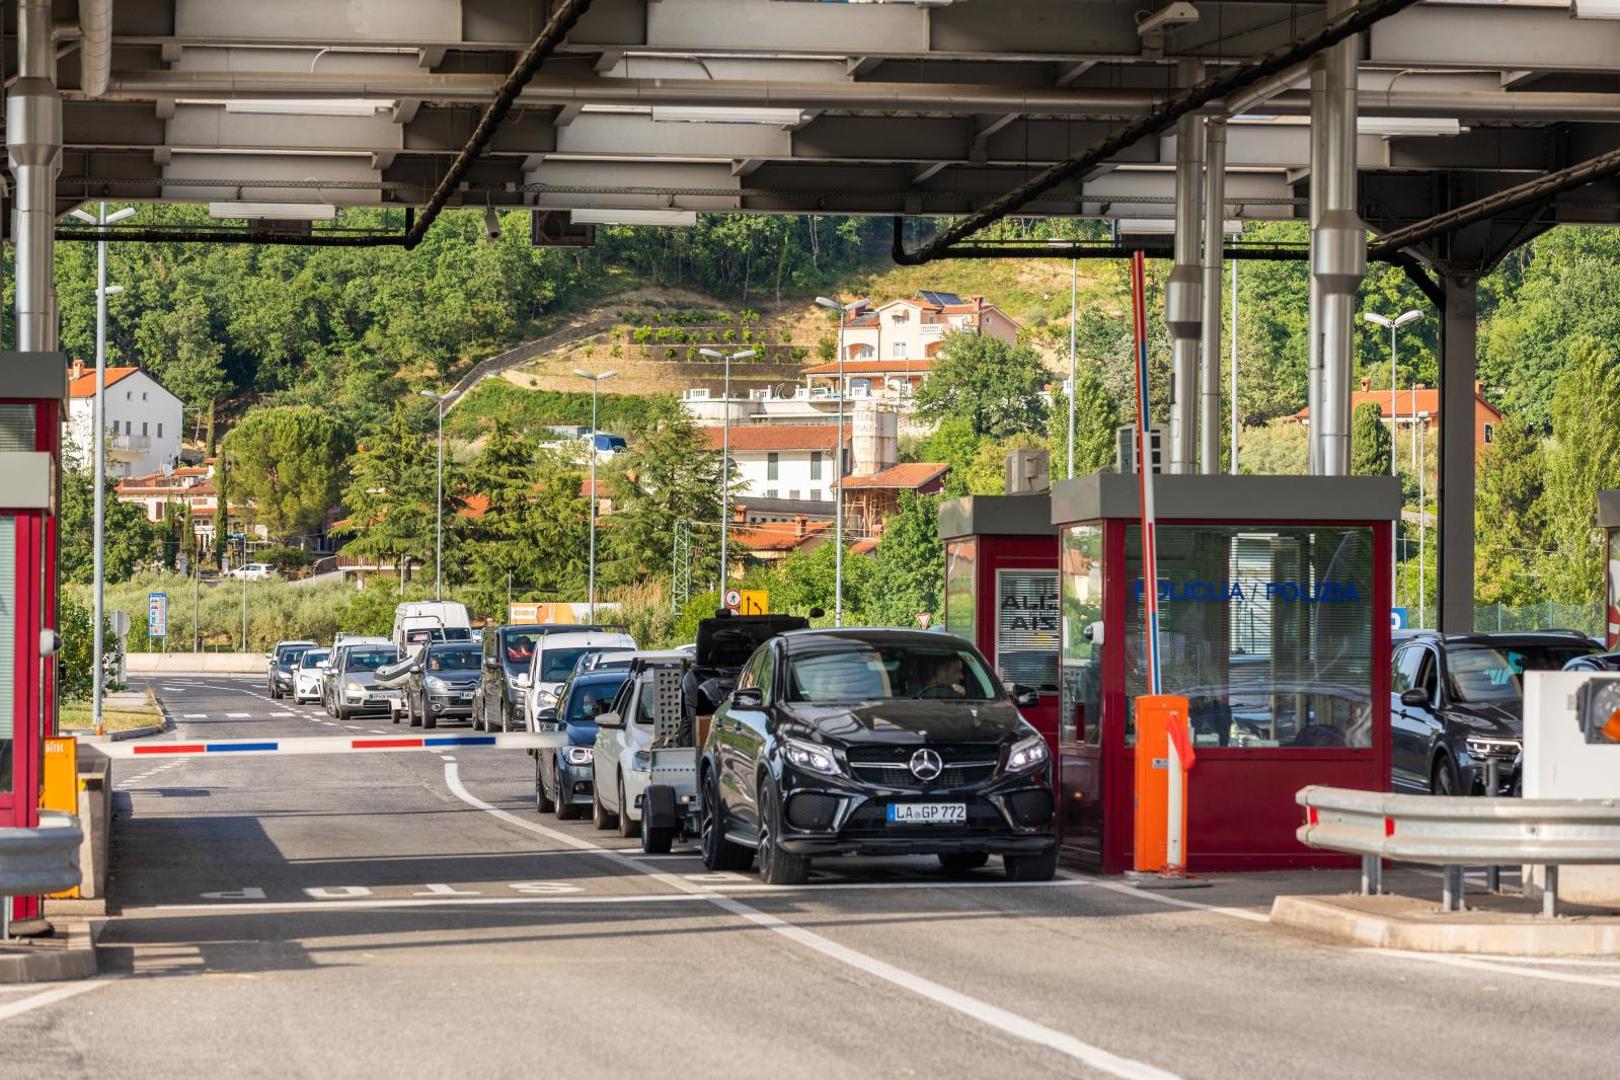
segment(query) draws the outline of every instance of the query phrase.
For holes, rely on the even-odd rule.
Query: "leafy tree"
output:
[[[1595,340],[1587,339],[1569,345],[1572,366],[1559,381],[1551,402],[1554,435],[1546,453],[1545,505],[1547,534],[1555,549],[1544,564],[1543,583],[1550,599],[1567,603],[1594,602],[1603,596],[1604,552],[1596,522],[1596,492],[1614,486],[1620,478],[1620,373],[1611,354]]]
[[[342,491],[345,464],[351,445],[345,433],[328,414],[311,406],[260,407],[249,411],[223,441],[223,454],[236,474],[238,498],[253,505],[253,514],[276,537],[286,537],[318,528]]]
[[[93,692],[94,653],[93,629],[94,621],[92,606],[79,602],[73,595],[64,594],[59,598],[58,625],[62,643],[59,655],[65,675],[58,688],[64,701],[81,701],[91,699]],[[110,689],[118,687],[117,675],[121,665],[121,644],[108,619],[103,626],[103,664],[104,684]]]
[[[1113,467],[1115,461],[1116,433],[1120,420],[1117,407],[1094,367],[1079,367],[1076,383],[1075,412],[1075,476],[1082,476]],[[1068,401],[1060,395],[1051,408],[1049,440],[1053,480],[1065,477],[1067,469]]]
[[[974,435],[1004,438],[1013,434],[1042,432],[1048,412],[1042,393],[1051,376],[1036,353],[1029,346],[1011,345],[994,337],[957,332],[946,337],[930,376],[915,395],[916,415],[924,421],[937,422],[949,417],[968,418]]]
[[[554,598],[570,600],[583,595],[586,583],[589,503],[581,497],[579,473],[572,463],[550,454],[540,455],[535,443],[505,423],[499,422],[468,476],[469,487],[486,501],[485,511],[466,527],[464,574],[486,609],[504,610],[507,596],[526,599]]]
[[[945,493],[953,497],[969,493],[968,478],[974,461],[986,440],[974,431],[972,422],[967,416],[950,416],[940,421],[934,432],[920,447],[921,460],[946,463],[951,467],[946,479]]]
[[[224,365],[224,347],[215,337],[206,305],[202,296],[192,293],[181,298],[172,311],[151,308],[142,316],[136,336],[137,351],[144,365],[193,412],[207,416],[207,453],[213,454],[215,446],[215,406],[229,392],[230,384]]]
[[[639,447],[614,462],[624,470],[607,478],[599,477],[621,506],[598,536],[598,579],[622,585],[668,572],[677,522],[689,522],[694,567],[713,565],[716,575],[721,504],[721,455],[708,451],[706,441],[688,419],[678,416],[646,435]]]
[[[1547,509],[1543,502],[1546,462],[1542,440],[1517,418],[1506,416],[1497,428],[1494,442],[1481,457],[1477,472],[1476,507],[1476,596],[1481,602],[1523,606],[1541,600],[1539,572],[1545,546]]]
[[[346,554],[372,558],[378,562],[402,564],[406,558],[429,558],[434,549],[436,530],[436,462],[434,442],[413,424],[405,407],[396,405],[391,420],[363,443],[352,459],[352,478],[343,497],[349,515],[346,530],[353,537],[342,548]],[[447,523],[454,520],[455,487],[447,478],[444,516]]]
[[[1244,429],[1240,446],[1239,464],[1241,473],[1247,475],[1273,475],[1282,474],[1301,475],[1308,472],[1308,429],[1302,424],[1287,420],[1275,420],[1263,426]]]
[[[94,510],[94,478],[89,470],[64,469],[62,479],[59,562],[62,573],[69,581],[88,584],[93,581]],[[109,476],[104,494],[104,579],[111,584],[128,580],[140,562],[151,555],[153,548],[153,532],[141,505],[117,500],[115,483]]]
[[[1354,410],[1351,423],[1351,474],[1361,476],[1390,475],[1392,448],[1390,430],[1383,422],[1381,408],[1376,402],[1364,402]]]
[[[944,548],[938,534],[938,506],[936,498],[905,492],[900,497],[898,512],[889,518],[873,558],[868,594],[870,598],[863,613],[867,621],[881,625],[914,626],[917,612],[940,612],[944,565]]]

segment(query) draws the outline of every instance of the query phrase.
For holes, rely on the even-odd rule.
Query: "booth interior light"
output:
[[[292,115],[343,117],[371,117],[381,109],[391,107],[394,102],[365,99],[232,99],[225,102],[225,112],[233,114]]]
[[[678,123],[744,124],[784,127],[798,126],[804,119],[802,111],[790,108],[686,106],[653,106],[652,111],[653,122]]]
[[[1458,136],[1465,130],[1457,118],[1416,117],[1357,117],[1357,134],[1387,136]]]

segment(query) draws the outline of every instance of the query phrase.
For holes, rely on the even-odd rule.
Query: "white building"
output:
[[[838,427],[835,422],[814,424],[763,424],[730,428],[730,454],[744,487],[737,497],[823,502],[832,508],[837,479],[834,463],[838,446]],[[707,427],[702,429],[708,449],[718,453],[722,448],[723,428]]]
[[[150,475],[173,469],[180,459],[183,413],[182,402],[148,374],[133,366],[106,368],[105,416],[107,475],[114,477]],[[65,440],[78,462],[88,467],[92,459],[95,370],[76,359],[70,368],[69,401]]]
[[[916,298],[897,299],[874,308],[864,302],[844,315],[843,334],[845,359],[857,361],[930,360],[936,356],[946,334],[959,331],[996,337],[1010,344],[1015,343],[1020,325],[998,307],[979,296],[963,298],[952,292],[921,291]]]

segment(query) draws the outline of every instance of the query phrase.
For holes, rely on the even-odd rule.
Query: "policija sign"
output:
[[[1237,603],[1252,602],[1351,603],[1365,600],[1371,592],[1352,581],[1331,581],[1305,582],[1285,580],[1222,580],[1194,580],[1176,581],[1161,578],[1158,583],[1158,599],[1160,603]],[[1145,594],[1145,582],[1137,578],[1132,585],[1134,600],[1141,601]]]

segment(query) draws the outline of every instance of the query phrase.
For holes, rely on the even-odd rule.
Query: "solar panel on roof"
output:
[[[928,290],[923,290],[920,294],[929,304],[937,306],[956,305],[963,303],[959,295],[954,293]]]

